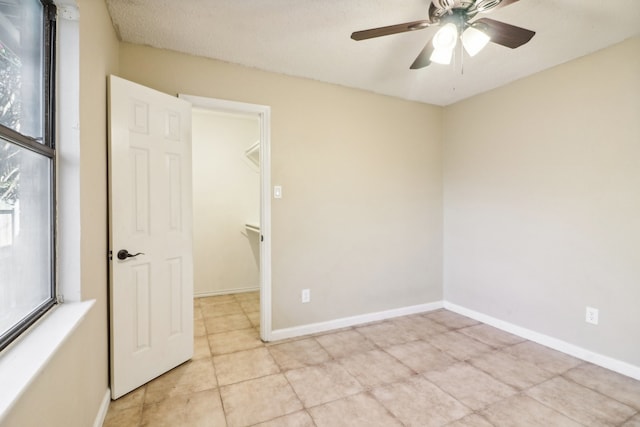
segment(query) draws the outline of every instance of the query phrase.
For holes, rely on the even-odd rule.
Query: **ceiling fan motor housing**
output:
[[[453,9],[447,14],[440,18],[438,23],[442,26],[451,23],[455,25],[458,31],[458,34],[460,34],[471,24],[467,23],[470,18],[466,10],[464,9],[456,8]]]
[[[485,12],[499,5],[502,1],[503,0],[478,0],[475,5],[475,9],[480,13]]]
[[[429,17],[432,23],[439,22],[444,18],[456,13],[464,15],[466,21],[467,20],[472,18],[478,13],[484,13],[498,6],[504,0],[432,0],[432,5],[429,10]]]

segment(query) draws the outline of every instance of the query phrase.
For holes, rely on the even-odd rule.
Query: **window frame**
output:
[[[7,347],[29,328],[41,318],[61,300],[57,293],[57,258],[56,254],[57,240],[57,219],[56,208],[57,204],[56,191],[57,186],[56,177],[56,90],[56,30],[57,8],[52,0],[39,0],[42,5],[42,81],[42,142],[0,124],[0,135],[5,141],[49,159],[50,189],[50,207],[49,211],[50,231],[49,237],[50,251],[50,266],[49,297],[22,319],[17,322],[0,337],[0,351]]]

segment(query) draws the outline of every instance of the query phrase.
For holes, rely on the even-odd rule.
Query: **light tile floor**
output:
[[[446,310],[404,317],[281,342],[263,343],[259,338],[259,297],[257,292],[197,299],[194,304],[195,324],[195,346],[193,359],[110,404],[105,427],[152,426],[229,426],[362,427],[389,426],[488,426],[609,426],[640,427],[640,382],[563,354]]]

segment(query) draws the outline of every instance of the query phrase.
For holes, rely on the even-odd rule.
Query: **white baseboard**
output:
[[[594,352],[564,341],[502,320],[446,301],[437,301],[430,303],[422,304],[343,318],[288,328],[273,330],[268,335],[269,341],[275,341],[328,331],[397,317],[431,311],[442,308],[458,313],[545,346],[635,379],[640,380],[640,367]],[[256,291],[260,288],[244,288],[206,293],[196,294],[195,298],[202,297],[235,293]]]
[[[237,288],[214,291],[208,292],[204,292],[194,293],[194,298],[199,298],[224,295],[241,293],[254,292],[260,290],[259,286],[255,287],[251,287]]]
[[[111,392],[108,387],[104,396],[93,424],[93,427],[102,427],[106,417],[109,407],[111,400]]]
[[[269,335],[270,341],[274,341],[323,332],[386,319],[436,310],[443,307],[442,301],[435,302],[405,307],[378,312],[359,315],[322,322],[275,330],[271,331]]]
[[[484,314],[446,301],[443,302],[446,309],[466,316],[529,340],[559,351],[610,370],[635,379],[640,380],[640,367],[603,355],[594,352],[575,345],[513,324]]]

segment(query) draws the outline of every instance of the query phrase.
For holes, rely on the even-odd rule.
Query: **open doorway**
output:
[[[259,156],[249,155],[259,150],[259,118],[254,114],[229,113],[193,107],[192,115],[193,228],[194,276],[194,297],[200,297],[259,292],[260,202]]]
[[[253,324],[259,322],[261,340],[268,341],[271,330],[270,295],[270,218],[269,107],[187,95],[179,96],[192,103],[193,172],[194,184],[194,297],[210,297],[224,295],[233,295],[248,302],[253,301],[251,296],[259,296],[259,313],[249,313]]]

